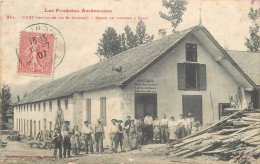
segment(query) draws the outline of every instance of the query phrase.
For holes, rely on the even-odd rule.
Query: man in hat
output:
[[[129,116],[127,116],[127,119],[124,124],[124,128],[126,133],[128,143],[128,145],[130,141],[129,138],[129,131],[131,123],[131,117]]]
[[[55,129],[53,141],[52,141],[54,145],[54,158],[56,158],[57,153],[57,149],[59,149],[59,158],[62,158],[62,142],[63,138],[61,134],[61,129],[58,127],[55,128]]]
[[[87,155],[90,147],[90,152],[93,153],[93,145],[92,138],[91,134],[93,133],[93,129],[92,128],[89,124],[89,121],[84,121],[85,126],[82,131],[83,135],[84,135],[85,147],[85,152]]]
[[[151,142],[153,139],[153,119],[150,112],[149,112],[144,119],[145,129],[145,138],[146,142]]]
[[[71,134],[68,126],[66,125],[64,126],[63,135],[64,139],[63,144],[63,155],[65,159],[66,157],[66,152],[68,155],[69,158],[70,156],[71,145],[70,138]]]
[[[121,120],[116,121],[118,122],[118,130],[116,135],[115,144],[116,151],[118,151],[118,147],[120,144],[121,151],[122,153],[123,148],[122,150],[124,136],[123,135],[123,128],[121,124],[123,121]]]
[[[161,138],[161,142],[164,143],[168,142],[168,122],[169,122],[167,118],[166,119],[166,114],[163,114],[163,118],[160,120],[160,124]]]
[[[116,134],[118,130],[118,127],[116,123],[118,121],[116,119],[112,119],[111,121],[112,123],[110,127],[110,132],[109,130],[110,134],[110,147],[111,153],[115,152],[116,148],[115,147],[115,142]]]
[[[102,152],[100,153],[104,152],[103,145],[103,139],[105,139],[105,137],[104,128],[102,124],[101,119],[98,119],[97,121],[97,125],[95,126],[95,130],[96,146],[96,152]]]

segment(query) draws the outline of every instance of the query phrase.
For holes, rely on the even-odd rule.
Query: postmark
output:
[[[18,67],[17,71],[22,74],[38,76],[48,76],[53,75],[54,71],[61,63],[65,55],[65,49],[66,51],[65,43],[64,39],[61,33],[54,27],[48,24],[42,23],[33,24],[25,28],[20,34],[20,40],[19,53],[17,53],[18,59]]]

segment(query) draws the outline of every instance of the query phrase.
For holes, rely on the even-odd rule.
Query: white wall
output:
[[[37,102],[36,104],[36,108],[34,111],[34,103],[32,103],[32,111],[30,111],[30,104],[28,104],[28,112],[27,109],[27,104],[25,104],[26,107],[24,112],[24,105],[20,105],[22,108],[19,113],[19,107],[17,106],[15,107],[14,114],[14,129],[17,130],[17,124],[18,124],[17,120],[21,119],[25,120],[26,125],[25,130],[26,131],[22,130],[25,128],[20,128],[20,132],[29,135],[30,132],[30,120],[35,121],[36,125],[36,136],[39,131],[39,120],[40,122],[40,130],[44,130],[44,119],[46,119],[46,130],[50,130],[50,122],[52,122],[52,128],[51,126],[52,131],[54,129],[56,113],[58,108],[57,105],[57,99],[53,99],[55,100],[42,101],[42,102]],[[72,114],[73,108],[72,99],[70,98],[62,98],[60,99],[59,99],[61,103],[61,108],[63,109],[64,113],[64,120],[67,121],[72,121]],[[68,100],[68,108],[66,111],[65,108],[65,100]],[[34,122],[32,125],[32,134],[34,137]],[[52,102],[52,110],[50,110],[49,105],[50,101]],[[44,111],[43,104],[45,102],[46,106],[45,110]],[[38,104],[40,103],[40,111],[38,105]],[[28,126],[27,124],[27,119],[29,124]]]
[[[161,117],[163,113],[166,113],[169,118],[172,115],[176,117],[182,113],[182,95],[202,95],[202,103],[203,123],[206,124],[211,123],[219,119],[218,103],[229,103],[229,96],[236,94],[237,90],[237,85],[233,81],[220,67],[213,59],[198,41],[194,38],[190,37],[182,43],[173,51],[156,64],[154,65],[147,71],[141,75],[127,86],[124,90],[123,95],[123,105],[125,109],[126,113],[132,113],[134,116],[134,82],[140,79],[150,79],[154,80],[158,84],[157,88],[157,111],[159,117]],[[207,91],[190,91],[178,90],[177,63],[181,63],[186,62],[185,43],[197,43],[198,64],[206,64],[207,76]],[[212,108],[210,95],[211,93],[213,105],[213,110]],[[214,117],[212,116],[214,111]]]
[[[111,120],[112,118],[119,119],[123,119],[121,108],[120,104],[121,104],[122,91],[121,88],[115,87],[113,88],[103,89],[90,92],[84,92],[83,94],[82,107],[83,105],[82,116],[82,121],[83,119],[81,126],[82,128],[84,126],[84,122],[87,118],[86,109],[86,99],[91,99],[91,124],[94,129],[95,124],[96,126],[97,121],[100,117],[100,98],[102,97],[106,97],[106,126],[104,126],[105,134],[104,146],[105,145],[109,145],[109,125],[111,124]]]

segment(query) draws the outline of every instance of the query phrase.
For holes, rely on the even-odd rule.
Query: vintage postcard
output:
[[[1,86],[0,135],[0,163],[143,163],[210,163],[260,163],[260,28],[260,0],[73,0],[54,1],[50,0],[0,0],[0,82]]]

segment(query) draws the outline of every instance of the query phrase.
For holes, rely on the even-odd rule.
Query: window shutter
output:
[[[207,85],[206,78],[207,80],[206,75],[206,65],[204,64],[200,64],[199,67],[199,76],[200,90],[206,90],[207,89]]]
[[[179,90],[183,90],[186,89],[185,74],[185,64],[183,63],[179,63],[177,64],[178,78],[178,88]]]

